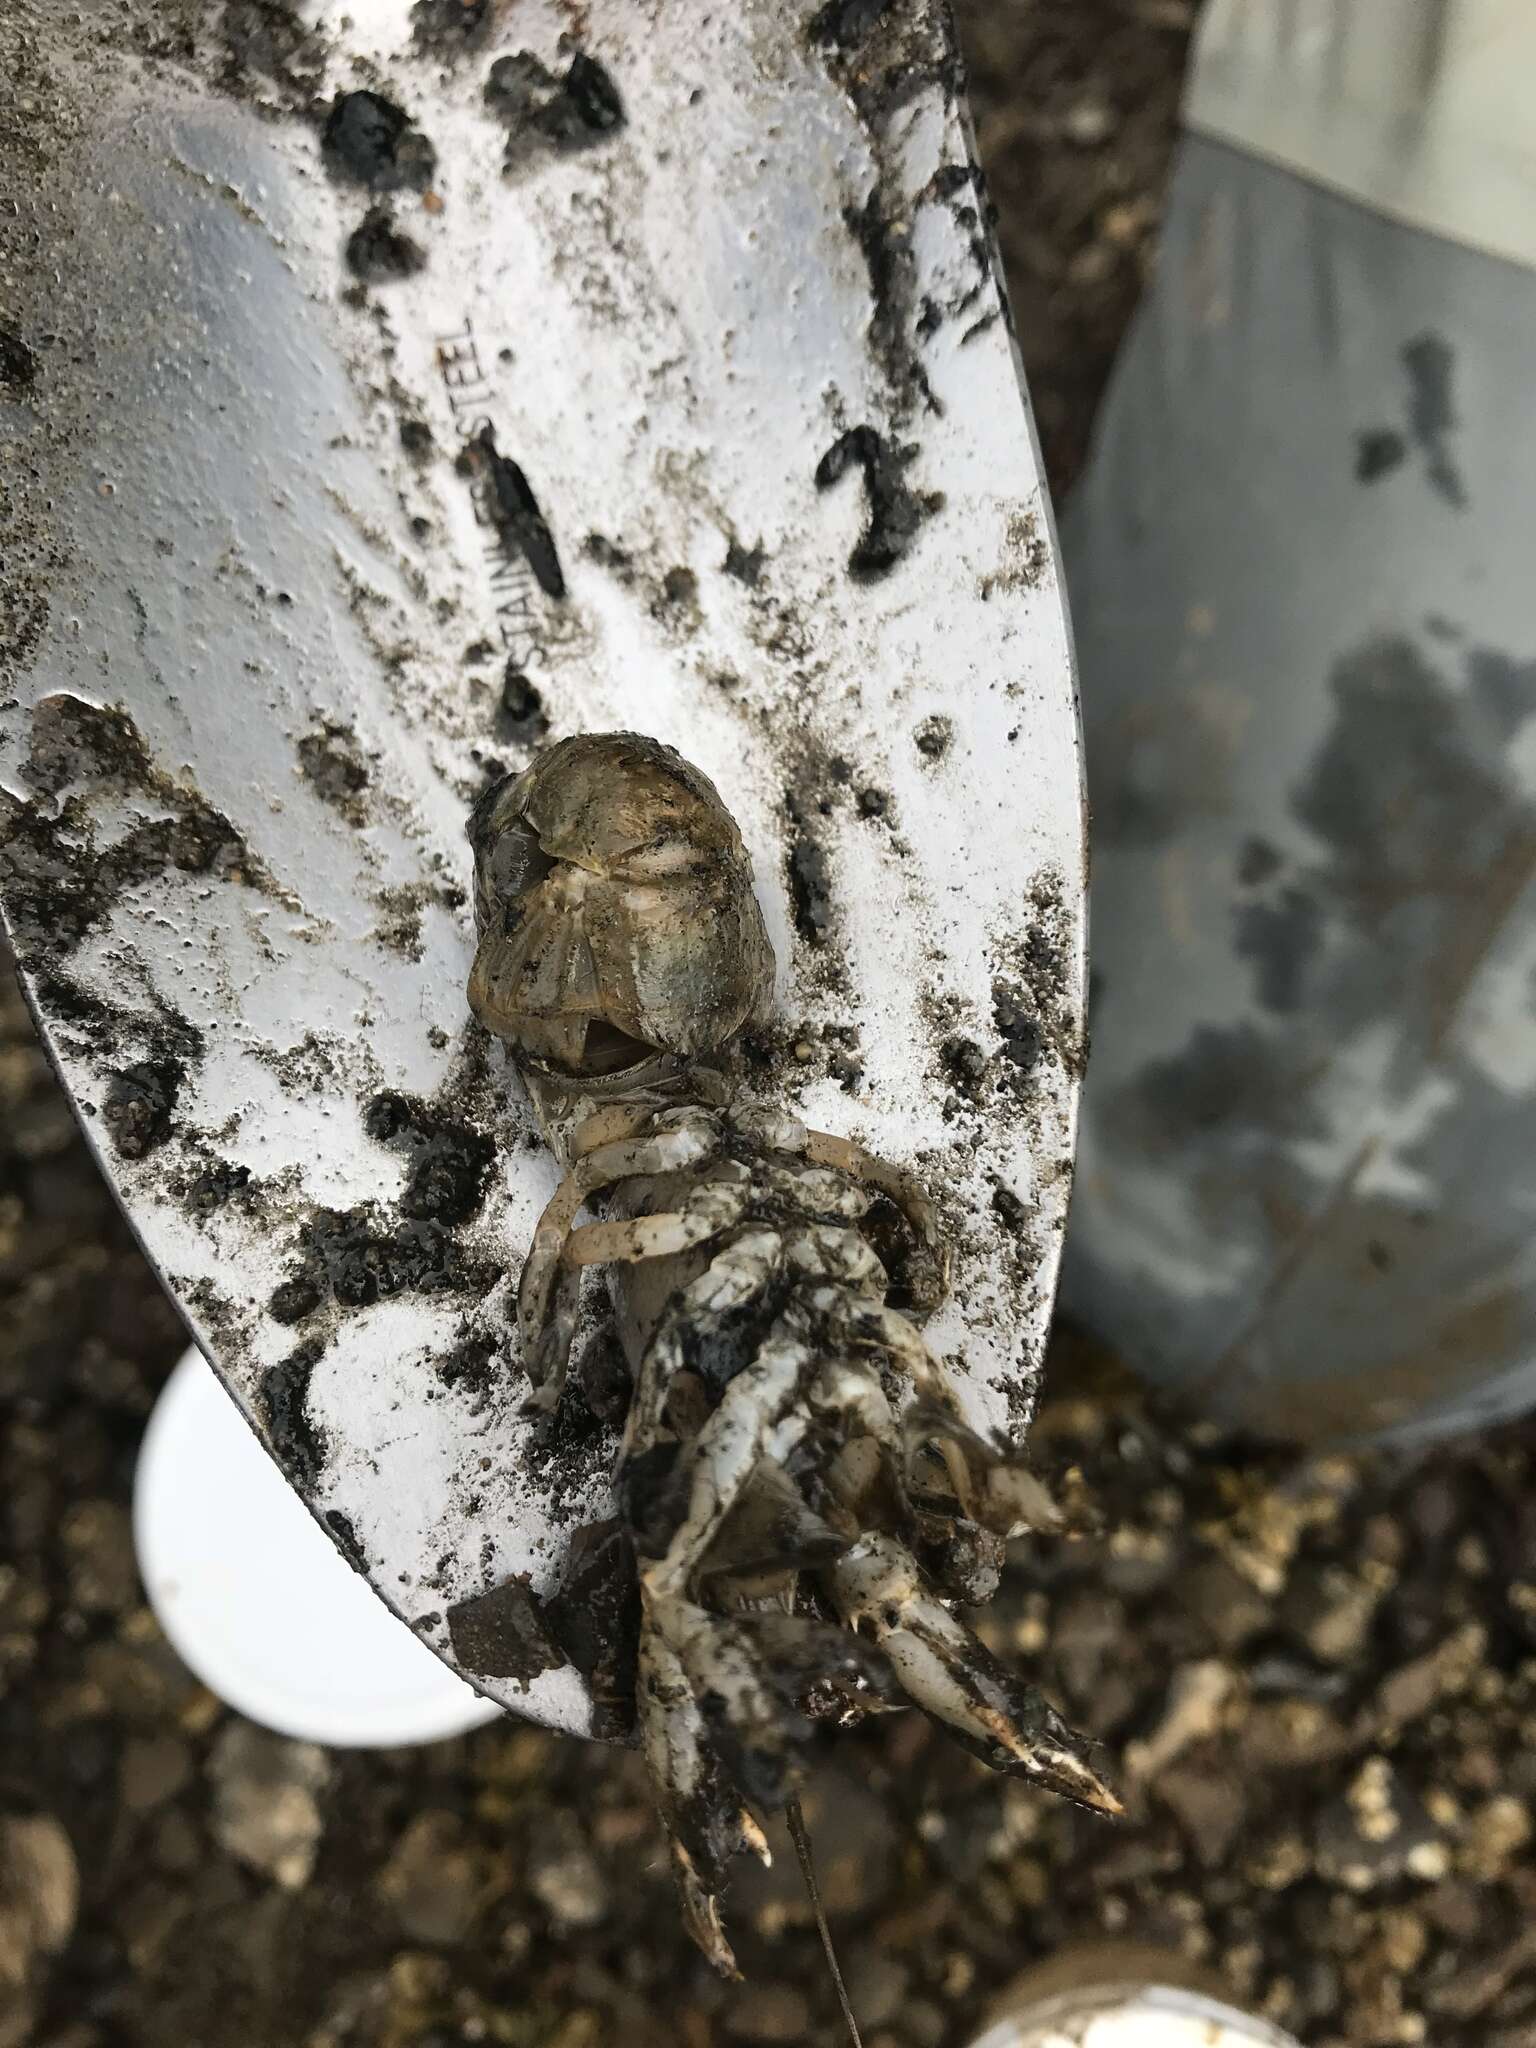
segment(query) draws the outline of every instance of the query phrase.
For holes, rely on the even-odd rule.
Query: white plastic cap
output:
[[[444,1739],[497,1718],[501,1707],[479,1695],[435,1656],[346,1563],[280,1474],[200,1354],[190,1350],[175,1368],[151,1416],[135,1474],[134,1531],[139,1567],[151,1606],[173,1647],[204,1685],[246,1716],[284,1735],[337,1747],[395,1746]]]
[[[1299,2048],[1292,2038],[1265,2022],[1197,1993],[1167,1986],[1143,1985],[1067,1993],[1041,2001],[998,2021],[971,2044],[971,2048]]]

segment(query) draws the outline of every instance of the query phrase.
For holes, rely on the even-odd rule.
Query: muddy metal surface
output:
[[[0,884],[25,979],[136,1229],[254,1424],[404,1619],[447,1656],[451,1608],[522,1572],[549,1590],[570,1529],[605,1512],[601,1447],[535,1444],[509,1357],[507,1310],[523,1246],[553,1178],[508,1065],[468,1017],[467,806],[544,737],[634,724],[679,746],[716,781],[747,837],[781,967],[777,1021],[757,1060],[761,1091],[916,1167],[943,1204],[958,1284],[931,1334],[962,1366],[977,1417],[1019,1425],[1029,1413],[1064,1219],[1081,1044],[1083,829],[1069,651],[1040,481],[946,24],[937,6],[754,6],[702,15],[361,5],[316,27],[279,6],[135,0],[97,14],[26,0],[3,29],[19,114],[2,144],[16,194],[5,428],[18,480],[3,559],[10,675],[0,691]],[[573,1672],[526,1684],[479,1671],[491,1693],[567,1729],[585,1725]],[[426,1171],[375,1115],[380,1098],[401,1098],[459,1169]],[[447,1370],[468,1345],[504,1368],[473,1381]]]
[[[1310,2048],[1529,2048],[1536,2039],[1536,1948],[1530,1940],[1536,1453],[1527,1431],[1450,1447],[1421,1462],[1295,1460],[1199,1443],[1149,1422],[1083,1353],[1063,1349],[1037,1440],[1043,1464],[1105,1518],[1101,1537],[1021,1551],[994,1622],[1006,1654],[1028,1660],[1121,1759],[1134,1813],[1126,1826],[1097,1825],[1001,1783],[903,1715],[826,1749],[811,1804],[826,1886],[871,2048],[958,2048],[1013,1971],[1069,1945],[1147,1941],[1294,2028]],[[681,1932],[635,1761],[510,1723],[426,1751],[344,1757],[266,1739],[200,1690],[159,1639],[134,1575],[126,1518],[132,1463],[148,1406],[183,1342],[177,1319],[122,1224],[7,980],[0,1020],[0,2042],[48,2048],[442,2048],[834,2042],[841,2038],[790,1860],[733,1901],[749,1983],[718,1985]],[[1064,483],[1150,240],[1181,50],[1180,9],[1044,0],[972,10],[981,120],[1039,409]],[[163,1162],[174,1070],[191,1062],[173,1022],[168,1039],[127,1046],[118,1128]],[[366,749],[316,720],[296,775],[331,805],[368,799]],[[429,1096],[399,1084],[371,1147],[403,1191],[435,1143]],[[279,10],[249,0],[228,10],[251,50],[299,74],[306,59]],[[446,909],[403,884],[376,913],[405,958]],[[243,1198],[238,1163],[188,1165],[188,1199],[216,1210]],[[330,1048],[320,1036],[290,1048],[286,1085],[323,1099]],[[223,828],[171,794],[158,810],[225,859]],[[28,353],[0,333],[0,405],[29,384]],[[953,736],[933,711],[917,744],[940,760]],[[457,7],[422,7],[429,32],[461,34]],[[452,1369],[471,1388],[490,1368],[469,1345]],[[456,1206],[472,1198],[473,1158],[451,1176]],[[500,667],[486,665],[486,700],[502,718]],[[857,1063],[857,1041],[827,1040],[826,1059]],[[465,10],[468,53],[488,8]]]

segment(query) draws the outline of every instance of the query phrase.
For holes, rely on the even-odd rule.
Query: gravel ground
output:
[[[1035,1445],[1093,1534],[1024,1546],[986,1627],[1106,1743],[1128,1797],[1125,1823],[1099,1823],[983,1772],[912,1716],[890,1716],[820,1749],[806,1803],[868,2048],[958,2048],[1002,1984],[1044,1957],[1092,1968],[1155,1946],[1171,1967],[1284,2021],[1312,2048],[1536,2048],[1536,1429],[1465,1441],[1412,1465],[1386,1455],[1320,1458],[1214,1441],[1151,1412],[1086,1345],[1061,1339]],[[226,1712],[169,1653],[141,1599],[127,1527],[132,1463],[145,1416],[182,1343],[178,1325],[100,1186],[5,973],[0,989],[0,2048],[457,2048],[839,2041],[831,1999],[790,1858],[739,1883],[729,1906],[747,1983],[716,1983],[680,1932],[635,1758],[557,1742],[511,1722],[430,1749],[345,1756],[275,1739]],[[1190,9],[1171,0],[969,1],[977,106],[1046,454],[1059,491],[1081,463],[1093,405],[1150,260]]]

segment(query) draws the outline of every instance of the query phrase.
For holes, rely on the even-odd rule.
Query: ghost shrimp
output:
[[[519,1283],[521,1359],[545,1408],[557,1404],[576,1330],[584,1271],[606,1266],[620,1340],[633,1378],[614,1486],[619,1516],[632,1544],[642,1601],[635,1714],[689,1929],[718,1969],[734,1969],[718,1903],[733,1855],[764,1847],[760,1817],[793,1795],[796,1747],[812,1720],[913,1703],[989,1764],[1104,1812],[1119,1810],[1082,1740],[1034,1689],[1003,1667],[952,1610],[991,1591],[1007,1537],[1053,1521],[1049,1496],[1006,1446],[973,1430],[919,1323],[945,1293],[945,1257],[935,1210],[908,1172],[749,1094],[739,1067],[742,1036],[769,1011],[775,967],[740,833],[711,782],[671,749],[631,733],[571,737],[487,792],[470,818],[479,942],[468,990],[474,1014],[509,1045],[565,1177],[539,1220]]]

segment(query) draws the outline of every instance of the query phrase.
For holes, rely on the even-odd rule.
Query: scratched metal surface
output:
[[[1069,640],[1039,468],[978,191],[947,18],[935,9],[784,6],[483,9],[476,44],[455,53],[404,0],[350,0],[292,44],[228,39],[235,11],[135,4],[100,15],[24,0],[0,29],[13,106],[0,151],[20,211],[7,221],[0,715],[0,890],[31,998],[106,1173],[232,1394],[381,1595],[444,1655],[450,1605],[521,1571],[549,1587],[570,1529],[604,1511],[603,1445],[530,1459],[507,1316],[522,1248],[554,1178],[511,1070],[468,1020],[467,804],[546,734],[632,726],[679,746],[715,779],[746,833],[779,960],[780,1033],[760,1076],[816,1122],[915,1164],[939,1192],[957,1242],[957,1292],[932,1329],[983,1416],[1022,1424],[1048,1315],[1069,1178],[1080,1034],[1083,819]],[[383,199],[335,176],[321,139],[334,95],[364,87],[390,98],[430,142],[436,166]],[[485,428],[530,488],[549,538],[489,516],[492,473],[455,460]],[[411,274],[359,280],[346,241],[380,202],[425,259]],[[521,1713],[573,1731],[587,1725],[580,1682],[557,1670],[532,1686],[465,1674]],[[484,93],[491,64],[515,50],[540,60],[550,113],[511,129]],[[570,114],[577,49],[618,89],[623,122]],[[418,1168],[457,1143],[447,1199]]]

